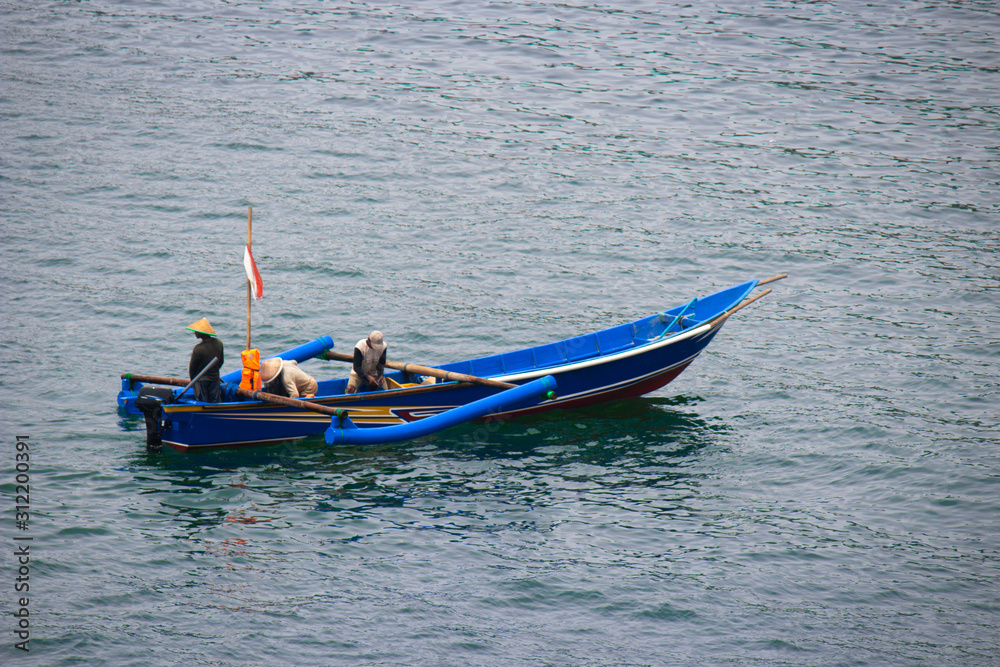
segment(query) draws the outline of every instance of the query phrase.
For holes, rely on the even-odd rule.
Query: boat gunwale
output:
[[[674,335],[663,339],[655,339],[642,344],[637,344],[630,348],[585,360],[572,362],[565,364],[545,367],[510,375],[505,375],[494,377],[499,381],[511,382],[528,379],[541,375],[549,374],[555,372],[568,372],[601,365],[638,355],[647,353],[656,349],[685,340],[710,331],[713,326],[709,323],[704,323],[686,331],[678,332]]]

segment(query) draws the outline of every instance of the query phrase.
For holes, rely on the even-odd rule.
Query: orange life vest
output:
[[[240,388],[253,391],[260,390],[262,385],[260,373],[260,354],[258,349],[250,349],[241,351],[241,358],[243,366]]]

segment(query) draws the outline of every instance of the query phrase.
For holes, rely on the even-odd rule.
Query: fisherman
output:
[[[384,375],[387,346],[380,331],[372,331],[367,338],[358,341],[354,348],[353,367],[348,382],[346,393],[351,394],[356,393],[360,387],[366,390],[388,389]]]
[[[317,393],[318,385],[315,379],[299,368],[296,360],[284,360],[278,357],[262,360],[260,374],[264,392],[292,398],[311,397]]]
[[[195,398],[200,401],[212,403],[222,402],[220,371],[224,360],[224,347],[222,342],[218,339],[215,331],[206,318],[202,318],[188,326],[187,329],[194,332],[199,341],[192,351],[189,363],[189,378],[194,379],[214,358],[218,358],[216,362],[194,385]]]

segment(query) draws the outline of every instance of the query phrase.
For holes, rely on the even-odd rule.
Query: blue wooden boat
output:
[[[625,324],[526,349],[440,365],[433,368],[527,387],[506,390],[462,381],[438,381],[424,385],[425,377],[402,371],[385,373],[393,389],[345,395],[347,376],[318,381],[319,391],[308,403],[321,406],[326,415],[301,406],[279,405],[260,400],[237,400],[214,404],[195,401],[189,392],[178,401],[175,389],[160,394],[157,419],[163,444],[182,450],[261,445],[325,434],[327,442],[384,442],[415,437],[487,415],[505,419],[548,410],[580,407],[644,395],[666,385],[686,369],[708,345],[733,313],[771,291],[748,296],[757,286],[783,278],[784,274],[765,280],[751,280]],[[136,403],[144,384],[124,374],[118,403],[127,414],[139,414]],[[326,336],[299,348],[284,358],[321,356],[331,341]],[[417,427],[392,428],[424,420],[428,423]],[[461,410],[475,403],[475,410]]]

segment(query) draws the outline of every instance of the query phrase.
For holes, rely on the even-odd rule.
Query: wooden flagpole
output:
[[[249,276],[247,277],[246,300],[246,350],[251,349],[251,294],[252,286]],[[252,206],[248,206],[247,241],[247,249],[251,248],[252,240]]]

